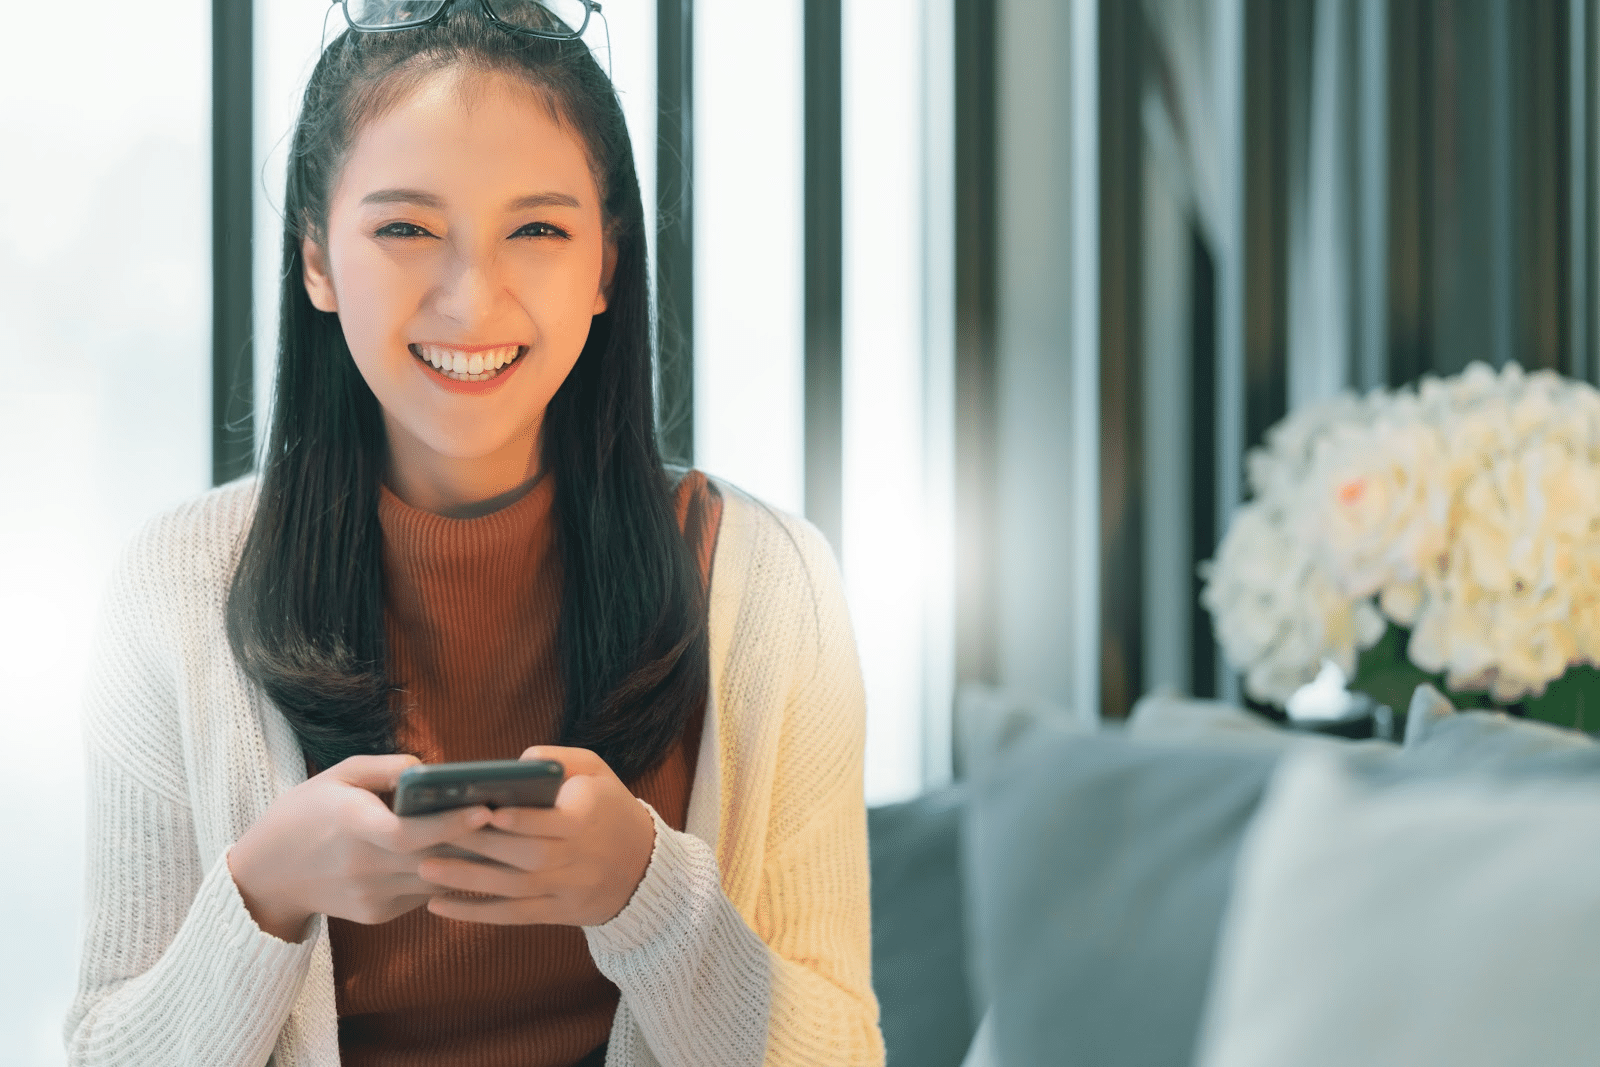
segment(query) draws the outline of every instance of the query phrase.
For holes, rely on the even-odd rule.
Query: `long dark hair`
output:
[[[386,674],[379,490],[388,457],[380,406],[353,363],[337,315],[314,309],[302,282],[302,237],[324,240],[331,191],[360,126],[430,74],[448,67],[512,74],[534,87],[587,148],[617,260],[607,311],[595,318],[580,358],[547,407],[542,430],[542,471],[555,482],[552,521],[563,574],[559,637],[566,698],[561,743],[593,749],[625,780],[635,780],[664,757],[709,688],[704,593],[692,552],[678,528],[654,429],[651,317],[641,197],[630,144],[616,92],[584,44],[517,36],[487,22],[474,4],[459,3],[435,25],[390,33],[345,33],[324,51],[309,82],[292,140],[285,200],[280,339],[274,405],[255,514],[230,590],[226,613],[229,642],[240,664],[286,715],[310,764],[325,768],[352,754],[394,752],[396,681]]]

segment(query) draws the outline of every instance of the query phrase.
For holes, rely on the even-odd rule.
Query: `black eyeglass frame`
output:
[[[476,0],[486,19],[503,30],[520,35],[552,40],[573,40],[581,38],[594,14],[601,11],[600,0],[581,0],[585,13],[583,24],[570,32],[556,33],[525,28],[501,19],[495,12],[489,0]],[[436,11],[424,18],[382,26],[361,26],[352,18],[348,9],[348,0],[331,0],[341,8],[347,23],[353,31],[365,33],[381,33],[415,28],[431,24],[441,19],[457,0],[444,0]],[[538,3],[538,0],[512,0],[521,3]]]

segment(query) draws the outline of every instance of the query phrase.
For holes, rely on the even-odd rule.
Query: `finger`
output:
[[[521,755],[521,760],[552,760],[561,764],[569,778],[574,775],[612,775],[609,766],[592,750],[572,747],[541,745],[528,748]]]
[[[487,824],[497,830],[505,833],[522,837],[561,840],[569,838],[574,832],[571,816],[562,809],[504,807],[493,810]]]
[[[417,853],[454,841],[486,826],[490,822],[491,810],[482,805],[476,805],[428,815],[396,817],[391,813],[392,825],[385,844],[393,851],[409,854]]]
[[[405,769],[421,762],[416,756],[407,754],[389,755],[358,755],[349,757],[325,771],[323,775],[372,792],[389,792],[394,789],[399,776]]]
[[[541,880],[525,871],[502,865],[456,859],[429,858],[419,863],[418,874],[420,878],[438,888],[505,898],[524,898],[538,895]]]
[[[557,898],[549,896],[503,900],[467,900],[443,896],[434,896],[427,905],[429,911],[443,918],[495,925],[521,925],[553,923],[557,921]]]
[[[411,907],[419,906],[438,892],[438,885],[421,877],[413,868],[407,871],[394,873],[384,878],[381,883],[382,891],[386,896],[398,901],[403,899],[409,901]]]
[[[565,852],[557,841],[547,838],[540,838],[509,833],[488,827],[456,840],[452,845],[472,854],[468,856],[442,857],[492,861],[525,871],[533,871],[551,866],[558,850]],[[432,855],[441,856],[436,850]]]
[[[427,895],[390,898],[381,902],[354,900],[344,904],[334,904],[328,915],[366,925],[375,925],[389,922],[398,917],[426,905],[432,897]]]
[[[431,857],[454,859],[477,860],[481,858],[478,853],[473,852],[452,842],[448,842],[420,850],[416,855],[416,859]]]

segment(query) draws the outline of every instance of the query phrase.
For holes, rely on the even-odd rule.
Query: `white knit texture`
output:
[[[625,910],[608,923],[585,931],[596,964],[623,991],[606,1061],[613,1067],[883,1063],[871,983],[868,877],[862,779],[865,699],[840,581],[829,549],[815,529],[719,483],[725,502],[711,589],[712,694],[705,741],[691,792],[688,832],[675,832],[656,819],[657,841],[646,876]],[[320,918],[303,944],[286,944],[254,925],[227,871],[225,852],[281,792],[304,780],[304,762],[284,719],[235,665],[222,625],[226,590],[254,502],[253,483],[241,482],[209,493],[148,525],[125,552],[106,597],[85,710],[90,829],[85,940],[78,995],[66,1026],[70,1063],[131,1065],[324,1067],[338,1063],[332,958]]]

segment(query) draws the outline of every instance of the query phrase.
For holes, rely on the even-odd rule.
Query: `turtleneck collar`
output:
[[[447,517],[409,506],[385,486],[381,489],[378,512],[382,533],[388,609],[392,619],[419,637],[431,637],[454,645],[452,638],[491,626],[517,626],[537,601],[549,605],[548,597],[529,597],[535,586],[555,584],[560,578],[551,566],[553,479],[542,476],[519,498],[491,512],[468,518]]]

